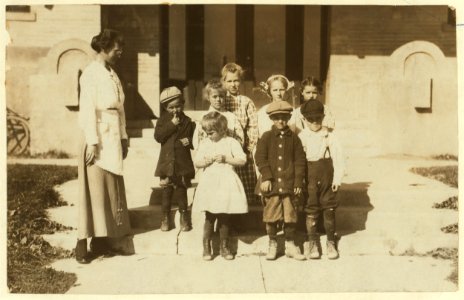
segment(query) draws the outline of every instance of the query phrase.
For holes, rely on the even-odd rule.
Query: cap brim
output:
[[[279,111],[268,112],[268,115],[281,114],[290,114],[293,112],[290,110],[277,110]]]
[[[165,98],[161,100],[160,99],[160,103],[164,103],[180,97],[181,97],[181,94],[177,94],[179,95],[174,95],[167,98]]]

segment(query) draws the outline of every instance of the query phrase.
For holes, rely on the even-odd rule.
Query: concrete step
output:
[[[337,228],[342,231],[351,233],[365,229],[368,216],[370,209],[366,207],[352,207],[342,206],[337,209],[336,218]],[[150,230],[159,229],[162,216],[162,210],[160,205],[149,205],[144,207],[132,208],[129,212],[131,226],[137,229]],[[247,231],[250,230],[264,230],[265,228],[262,218],[264,209],[260,206],[250,206],[247,214],[240,215],[239,219],[240,227]],[[175,206],[171,212],[171,227],[175,228],[179,228],[179,214]],[[192,219],[193,226],[200,226],[202,229],[202,224],[204,219],[202,215],[196,215],[193,212]],[[305,216],[301,212],[299,216],[298,228],[303,231],[305,228]],[[323,231],[322,225],[320,230]]]
[[[161,148],[160,144],[152,137],[153,138],[130,138],[129,142],[130,146],[131,149],[138,148],[149,149],[152,151],[154,151]]]

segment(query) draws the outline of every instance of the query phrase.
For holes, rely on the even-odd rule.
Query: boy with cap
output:
[[[319,259],[321,255],[319,252],[320,246],[319,236],[317,232],[317,228],[319,217],[322,211],[324,226],[327,237],[327,257],[330,259],[335,259],[339,257],[336,245],[335,220],[335,210],[338,204],[336,200],[336,193],[339,189],[344,172],[344,161],[340,145],[334,133],[322,126],[322,121],[324,117],[324,107],[322,103],[317,100],[310,100],[301,105],[301,112],[305,119],[307,125],[298,135],[302,142],[306,154],[307,166],[307,184],[308,198],[305,207],[308,241],[305,245],[304,250],[305,256],[309,259]]]
[[[278,101],[270,104],[266,111],[273,123],[271,130],[265,132],[258,141],[255,156],[255,160],[261,175],[261,182],[259,187],[263,197],[265,206],[263,212],[263,220],[266,224],[266,230],[269,237],[269,249],[266,260],[275,260],[277,257],[277,223],[283,221],[284,223],[285,247],[285,255],[300,260],[305,260],[305,256],[301,254],[300,249],[294,244],[295,236],[295,231],[297,220],[297,213],[296,206],[294,202],[295,196],[301,194],[302,190],[306,164],[304,151],[300,140],[297,135],[292,132],[287,124],[290,118],[293,108],[287,101]]]
[[[169,231],[171,204],[174,198],[177,200],[180,214],[180,224],[182,232],[191,230],[191,226],[187,209],[187,189],[191,184],[191,180],[195,175],[195,171],[190,150],[193,149],[192,142],[193,134],[195,130],[195,123],[187,116],[183,113],[184,101],[181,91],[175,86],[164,89],[161,93],[160,98],[160,102],[164,110],[156,124],[154,136],[155,140],[161,144],[161,149],[157,166],[155,172],[155,176],[160,176],[160,185],[163,189],[162,196],[162,210],[161,231]]]

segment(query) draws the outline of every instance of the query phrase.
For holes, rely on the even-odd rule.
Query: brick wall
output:
[[[373,6],[333,6],[330,12],[330,59],[326,91],[326,99],[334,114],[337,122],[337,130],[349,153],[359,151],[372,154],[402,153],[416,155],[427,155],[448,153],[457,154],[457,80],[456,37],[455,28],[447,24],[447,7],[431,6],[397,7]],[[429,60],[433,69],[430,74],[433,80],[433,87],[431,91],[432,107],[428,110],[417,110],[414,106],[424,89],[420,86],[408,91],[409,80],[405,74],[407,56],[418,52],[423,53]],[[403,52],[402,56],[398,57],[398,52]],[[418,64],[417,68],[424,67]]]

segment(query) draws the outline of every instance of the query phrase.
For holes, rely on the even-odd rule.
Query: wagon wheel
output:
[[[27,121],[20,117],[16,116],[11,116],[7,116],[7,148],[8,154],[18,155],[22,154],[28,149],[30,141],[30,133]]]

